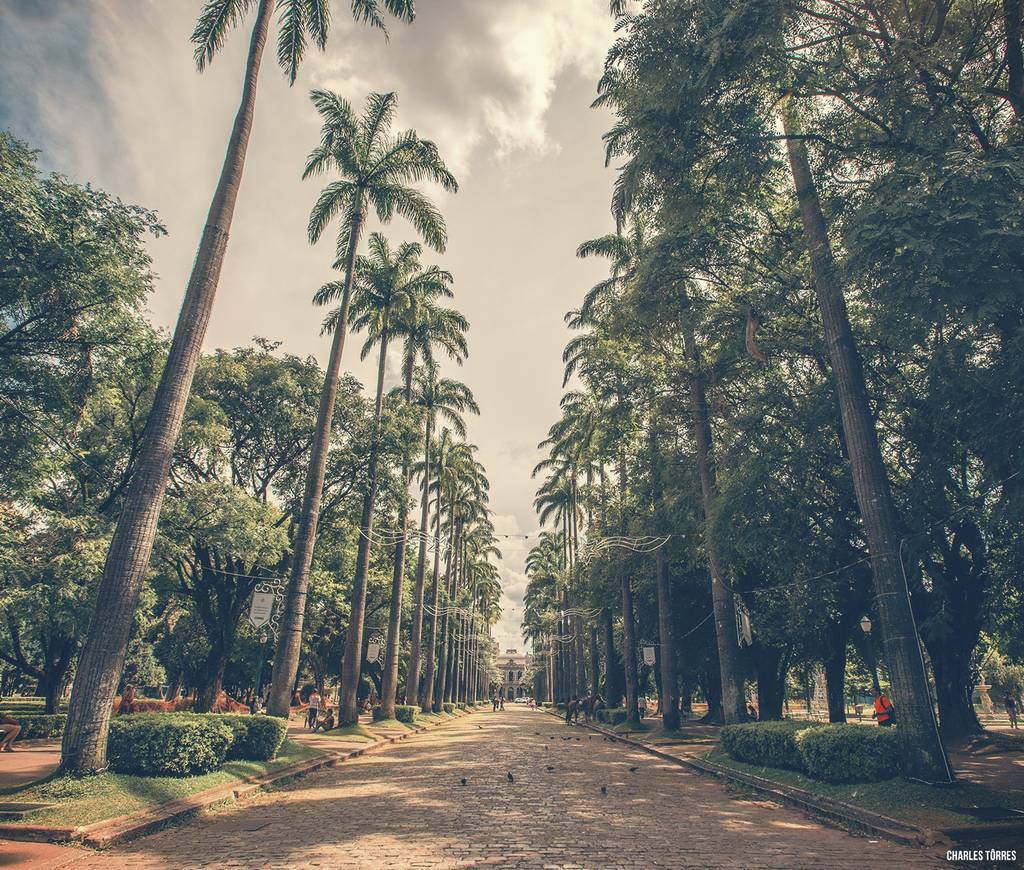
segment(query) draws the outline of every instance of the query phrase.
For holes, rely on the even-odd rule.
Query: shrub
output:
[[[264,761],[274,758],[285,740],[287,732],[287,723],[285,719],[263,715],[246,715],[222,714],[215,717],[233,730],[233,741],[225,757],[229,760],[238,759]]]
[[[380,705],[377,705],[372,708],[372,718],[374,722],[381,721],[385,719]]]
[[[419,706],[411,705],[395,705],[395,718],[400,722],[413,725],[418,717],[420,710]]]
[[[541,701],[541,706],[545,708],[550,708],[553,706],[552,702],[548,701],[543,701],[542,703]]]
[[[457,709],[464,710],[466,709],[466,704],[463,702],[458,702],[456,705]]]
[[[611,709],[602,709],[594,711],[594,716],[597,721],[613,727],[617,725],[622,725],[627,719],[627,713],[624,707],[611,707]]]
[[[443,712],[447,714],[453,714],[455,708],[453,704],[449,702],[444,702],[442,705]]]
[[[805,770],[813,778],[833,783],[864,782],[885,780],[899,775],[901,771],[897,737],[894,729],[845,724],[834,725],[803,730],[794,738]]]
[[[147,776],[187,776],[204,774],[217,768],[222,764],[233,741],[234,731],[218,717],[201,714],[166,713],[162,714],[131,714],[111,720],[108,742],[108,760],[112,771]]]
[[[15,719],[22,728],[18,740],[51,738],[58,737],[63,734],[66,718],[66,714],[52,714],[32,713],[24,714],[17,712],[3,712]]]
[[[721,742],[723,750],[731,757],[746,763],[798,770],[803,770],[804,766],[796,741],[796,734],[814,727],[813,723],[788,721],[750,723],[724,726],[721,730]]]

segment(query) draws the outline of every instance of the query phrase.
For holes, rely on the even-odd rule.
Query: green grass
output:
[[[415,730],[414,726],[400,722],[396,719],[384,719],[372,723],[371,728],[379,728],[393,730]]]
[[[647,722],[643,721],[638,722],[633,722],[625,721],[611,728],[612,732],[626,734],[624,733],[638,734],[642,732],[649,732],[653,730],[653,726]]]
[[[24,820],[24,824],[66,826],[88,825],[183,798],[208,789],[237,782],[249,776],[261,775],[323,753],[293,741],[286,741],[276,759],[267,762],[243,761],[226,762],[219,770],[197,777],[145,777],[109,773],[81,779],[59,776],[16,790],[8,790],[7,795],[19,801],[56,804],[53,808],[33,813]]]
[[[973,816],[956,811],[955,807],[1002,807],[1010,809],[1024,809],[1024,796],[997,792],[976,784],[963,782],[952,788],[935,787],[902,779],[856,784],[829,784],[812,779],[798,772],[743,763],[730,758],[724,751],[716,749],[702,757],[717,764],[836,800],[917,826],[932,829],[990,826],[997,830],[1000,822],[985,823]]]
[[[343,737],[347,739],[361,740],[365,741],[374,742],[378,741],[378,735],[374,734],[367,726],[358,723],[341,726],[328,732],[325,736],[336,737]]]
[[[707,735],[691,733],[684,730],[667,730],[660,727],[656,727],[638,738],[646,744],[653,745],[686,743],[699,745],[704,744],[710,746],[718,742],[715,738]]]
[[[447,721],[450,717],[446,714],[440,713],[423,713],[421,712],[418,717],[418,721],[435,722]]]

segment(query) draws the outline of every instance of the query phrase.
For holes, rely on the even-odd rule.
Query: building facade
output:
[[[499,675],[495,690],[504,698],[511,700],[529,695],[529,687],[528,682],[525,678],[529,663],[529,655],[510,648],[500,653],[496,648],[495,653],[495,665]]]

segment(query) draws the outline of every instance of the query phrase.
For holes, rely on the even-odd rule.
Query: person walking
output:
[[[12,744],[17,737],[21,730],[21,726],[16,720],[9,716],[5,715],[0,715],[0,751],[13,752]]]
[[[503,693],[500,697],[499,705],[499,709],[503,711],[504,709],[504,695]]]
[[[1007,692],[1004,700],[1004,704],[1010,723],[1012,729],[1018,729],[1018,708],[1016,700],[1010,692]]]
[[[318,690],[314,688],[309,697],[307,714],[306,727],[310,729],[314,729],[319,715],[321,700]]]
[[[892,702],[880,689],[876,689],[875,694],[873,718],[877,720],[879,726],[888,727],[894,724],[895,720],[895,710]]]

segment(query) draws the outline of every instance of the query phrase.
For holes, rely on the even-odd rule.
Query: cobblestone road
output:
[[[519,707],[470,716],[371,756],[359,758],[195,822],[74,863],[73,868],[189,868],[198,867],[339,868],[532,867],[637,868],[662,867],[767,868],[858,868],[898,865],[902,868],[947,866],[936,850],[917,850],[855,836],[816,824],[794,811],[763,802],[732,799],[720,784],[578,728],[569,729],[552,717]]]

